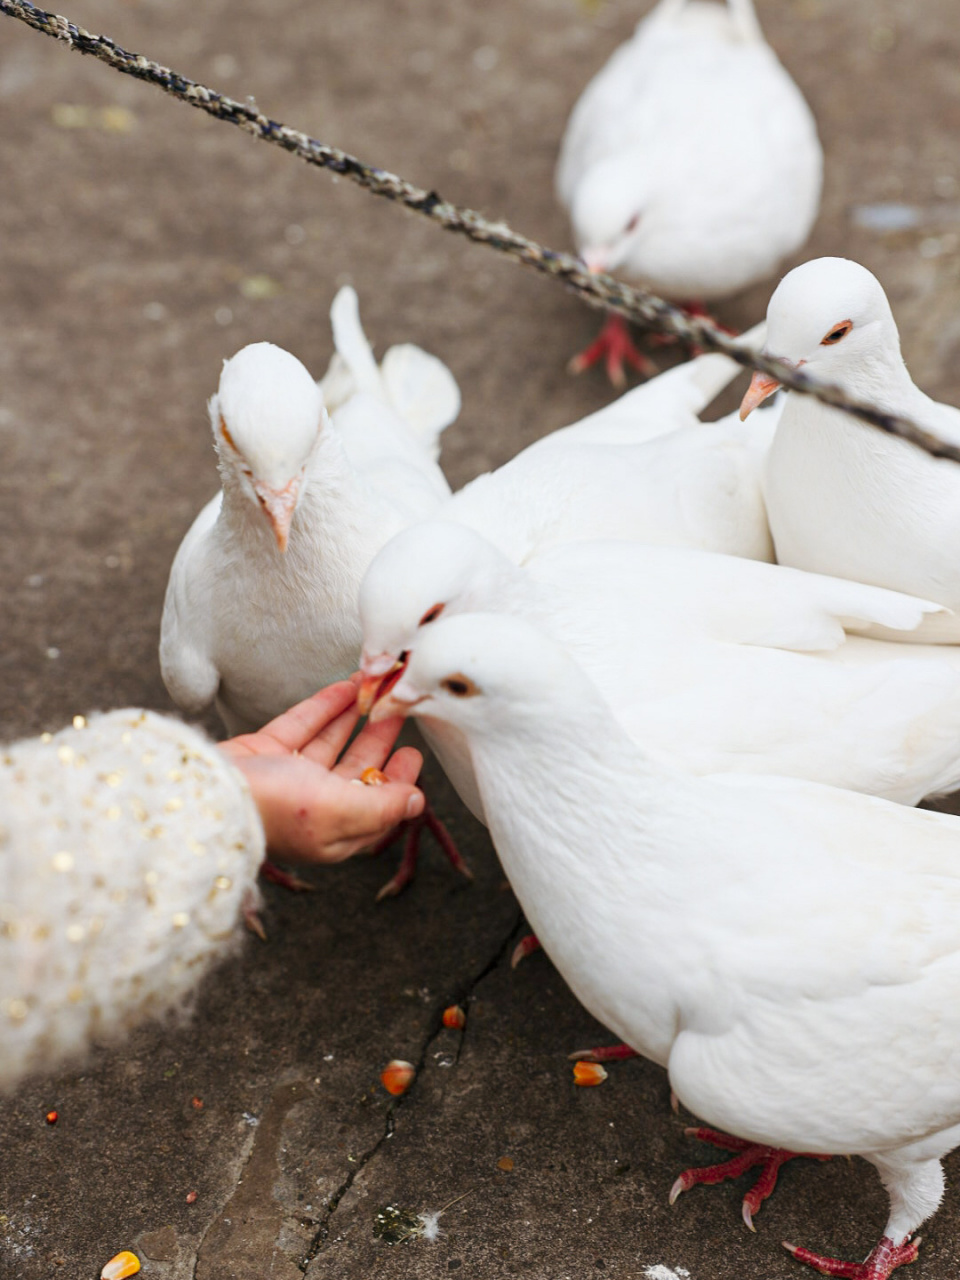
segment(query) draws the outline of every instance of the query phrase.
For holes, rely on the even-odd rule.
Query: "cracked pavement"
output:
[[[578,1007],[542,953],[509,968],[519,913],[486,837],[432,766],[426,786],[478,877],[469,887],[428,851],[416,884],[397,901],[373,902],[398,853],[318,871],[312,895],[266,887],[268,945],[249,938],[236,962],[208,978],[189,1022],[152,1027],[55,1077],[29,1081],[0,1107],[0,1279],[91,1280],[119,1249],[135,1249],[147,1280],[317,1280],[618,1276],[618,1280],[784,1280],[805,1275],[779,1248],[783,1238],[855,1258],[874,1240],[886,1208],[875,1174],[860,1162],[790,1163],[750,1235],[739,1220],[746,1180],[666,1200],[677,1173],[716,1154],[685,1137],[662,1071],[640,1060],[613,1065],[601,1089],[575,1089],[566,1052],[612,1039]],[[265,146],[0,18],[0,599],[0,727],[5,737],[61,727],[78,710],[138,704],[169,709],[155,654],[166,573],[181,535],[217,483],[204,408],[224,358],[254,339],[280,342],[320,375],[329,355],[328,305],[340,283],[354,282],[376,347],[412,340],[444,358],[460,381],[465,410],[444,441],[444,464],[456,484],[610,399],[601,376],[567,377],[565,360],[596,332],[597,318],[556,286]],[[481,7],[422,0],[204,0],[63,0],[71,19],[239,97],[253,92],[266,112],[560,247],[568,236],[550,186],[558,137],[578,90],[628,32],[647,0],[489,0]],[[960,404],[960,39],[955,0],[757,0],[765,30],[815,106],[828,156],[823,214],[806,254],[845,253],[878,271],[889,291],[916,379],[934,395]],[[926,1228],[916,1280],[952,1280],[960,1269],[960,1160],[949,1160],[946,1205]],[[375,1214],[390,1203],[413,1215],[443,1208],[439,1238],[391,1245],[374,1235]],[[894,203],[918,210],[916,227],[882,233],[855,224],[855,205]],[[394,1056],[419,1064],[417,1083],[399,1100],[381,1089],[378,1072]],[[744,328],[761,315],[770,287],[762,285],[719,309],[724,323]],[[468,1011],[463,1033],[441,1027],[442,1008],[457,1001]]]

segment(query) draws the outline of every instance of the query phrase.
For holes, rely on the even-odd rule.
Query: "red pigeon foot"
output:
[[[863,1263],[853,1263],[821,1255],[804,1248],[784,1242],[784,1246],[798,1261],[813,1267],[825,1275],[846,1280],[886,1280],[898,1267],[916,1261],[921,1237],[905,1240],[897,1246],[891,1238],[884,1236]]]
[[[473,881],[473,873],[461,855],[452,837],[428,804],[420,816],[401,824],[371,849],[373,854],[378,854],[386,850],[403,834],[404,838],[404,849],[400,865],[394,876],[382,886],[376,896],[377,902],[386,897],[398,895],[415,877],[420,850],[420,839],[424,828],[430,831],[453,867],[469,880]]]
[[[731,336],[737,336],[738,331],[722,324],[713,316],[702,301],[691,301],[679,305],[689,318],[709,320],[722,332]],[[647,339],[649,345],[654,347],[671,345],[681,340],[671,334],[657,333],[651,333]],[[694,345],[689,348],[689,354],[694,357],[703,353],[703,348]]]
[[[260,865],[259,874],[267,881],[293,892],[314,892],[315,886],[292,873],[284,870],[270,860],[266,860]]]
[[[535,935],[531,933],[526,935],[518,942],[511,955],[511,968],[516,968],[524,958],[542,947]]]
[[[573,1052],[567,1056],[569,1061],[588,1061],[600,1063],[612,1061],[620,1061],[640,1056],[637,1051],[625,1044],[619,1044],[611,1046],[602,1046]]]
[[[671,1189],[669,1201],[672,1205],[681,1193],[697,1185],[713,1185],[737,1177],[758,1165],[762,1167],[754,1185],[744,1198],[742,1208],[743,1221],[750,1230],[754,1230],[752,1218],[775,1188],[780,1167],[789,1160],[800,1158],[828,1160],[831,1156],[812,1153],[796,1153],[754,1143],[706,1128],[694,1127],[685,1130],[686,1135],[736,1153],[732,1159],[713,1166],[688,1169],[678,1177]]]
[[[603,360],[610,381],[619,390],[625,388],[627,379],[624,370],[624,362],[646,377],[655,376],[660,372],[652,360],[638,349],[632,341],[626,319],[613,313],[607,319],[597,338],[581,352],[574,356],[567,367],[571,373],[578,374]]]

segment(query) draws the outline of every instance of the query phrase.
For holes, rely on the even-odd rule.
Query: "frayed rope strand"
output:
[[[124,49],[107,37],[91,34],[64,17],[41,10],[27,0],[0,0],[0,11],[68,45],[73,50],[96,57],[121,72],[152,83],[178,99],[295,154],[308,163],[341,174],[369,191],[398,203],[475,242],[489,246],[546,275],[562,281],[591,306],[616,312],[642,327],[676,337],[686,344],[726,355],[744,367],[769,374],[788,389],[813,396],[923,450],[935,457],[960,462],[960,449],[909,419],[852,399],[838,386],[820,382],[776,359],[746,348],[703,317],[692,317],[666,301],[607,276],[590,274],[581,260],[570,254],[551,250],[513,231],[506,223],[489,221],[475,211],[456,207],[439,196],[265,116],[253,105],[236,101],[148,59]]]

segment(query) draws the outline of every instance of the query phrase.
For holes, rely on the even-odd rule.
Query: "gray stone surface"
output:
[[[738,1218],[744,1182],[666,1202],[676,1172],[711,1155],[685,1138],[660,1070],[636,1061],[613,1067],[602,1089],[575,1090],[565,1051],[609,1038],[576,1004],[542,954],[512,973],[505,961],[520,919],[487,840],[433,769],[430,790],[478,872],[471,889],[429,855],[417,884],[399,901],[375,906],[373,893],[389,871],[365,858],[316,875],[317,893],[298,898],[267,888],[269,945],[249,940],[238,963],[210,978],[187,1025],[145,1028],[121,1051],[98,1051],[82,1069],[27,1085],[0,1107],[0,1277],[93,1277],[115,1251],[135,1248],[149,1280],[349,1280],[374,1277],[600,1277],[776,1280],[805,1274],[778,1247],[783,1238],[857,1257],[875,1240],[885,1209],[873,1171],[858,1162],[789,1165],[750,1237]],[[216,483],[204,409],[222,359],[250,340],[273,339],[321,372],[329,355],[328,306],[338,285],[353,281],[375,342],[416,341],[445,358],[460,381],[466,406],[445,447],[444,462],[457,483],[610,398],[600,376],[569,380],[564,361],[595,332],[596,318],[559,288],[57,46],[0,18],[0,725],[6,736],[61,726],[75,711],[134,703],[168,708],[155,657],[166,570],[184,529]],[[568,233],[550,191],[559,131],[578,92],[646,6],[635,0],[491,0],[471,5],[428,0],[204,0],[77,0],[69,17],[240,97],[252,92],[267,112],[561,247]],[[955,0],[759,0],[761,21],[818,112],[828,157],[824,211],[808,253],[847,253],[878,271],[889,289],[916,377],[932,393],[959,403],[960,35]],[[957,1276],[960,1203],[952,1187],[911,1274],[942,1280]],[[442,1218],[440,1240],[384,1244],[373,1233],[376,1211],[391,1202],[416,1215],[463,1196]],[[853,206],[894,200],[922,210],[920,228],[882,235],[853,225]],[[378,1085],[379,1068],[395,1055],[423,1065],[412,1092],[395,1102]],[[722,307],[725,322],[744,327],[762,314],[766,285]],[[441,1028],[440,1012],[456,999],[469,1010],[464,1035]]]

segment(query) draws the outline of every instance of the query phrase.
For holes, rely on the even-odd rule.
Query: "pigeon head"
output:
[[[360,588],[359,609],[364,640],[361,661],[362,681],[357,702],[362,713],[368,713],[374,702],[399,680],[420,633],[442,617],[496,607],[496,581],[514,568],[504,555],[482,536],[468,527],[451,522],[426,521],[401,532],[382,548],[369,567]]]
[[[397,715],[426,717],[447,722],[465,732],[501,732],[514,736],[520,721],[551,717],[552,710],[570,694],[592,689],[586,677],[558,644],[530,624],[518,618],[497,614],[464,614],[439,620],[419,634],[400,678],[379,699],[370,713],[371,722]]]
[[[871,384],[883,386],[883,371],[902,365],[897,328],[884,290],[874,275],[856,262],[840,258],[820,258],[799,266],[785,276],[773,294],[768,307],[765,354],[782,359],[795,368],[804,367],[820,379],[868,392]],[[774,377],[756,372],[740,407],[742,419],[781,386]]]
[[[280,551],[286,550],[291,522],[303,487],[305,471],[317,445],[325,414],[321,391],[304,366],[292,354],[272,344],[263,342],[246,346],[224,364],[217,393],[209,403],[211,422],[225,484],[232,478],[251,503],[258,505],[273,531]]]
[[[616,156],[593,166],[578,187],[572,203],[571,214],[575,237],[582,258],[590,271],[610,273],[620,268],[635,254],[644,233],[643,214],[647,200],[646,181],[641,167],[623,163],[623,156]]]

